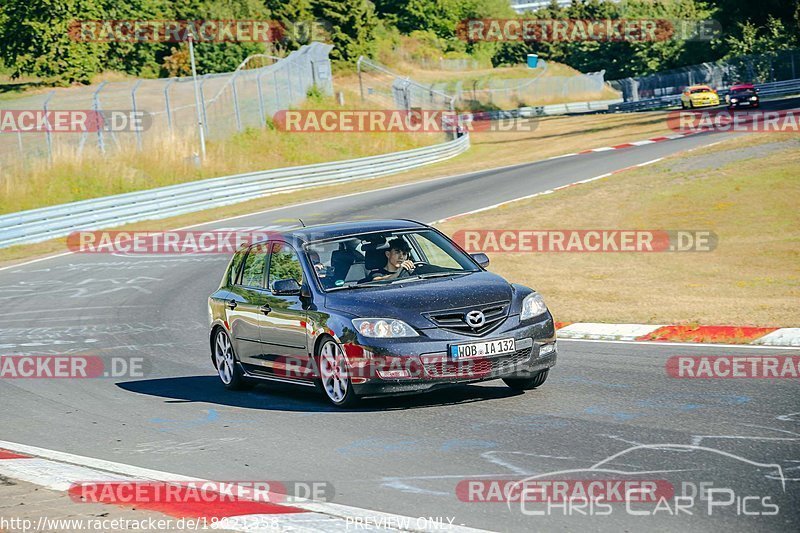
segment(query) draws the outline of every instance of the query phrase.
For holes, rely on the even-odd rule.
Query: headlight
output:
[[[400,320],[385,318],[363,318],[361,319],[353,319],[352,322],[357,331],[364,337],[383,338],[391,338],[412,337],[419,335],[411,326]]]
[[[757,96],[751,96],[750,99],[751,101],[755,101],[759,99],[758,98]]]
[[[547,307],[542,296],[536,292],[525,297],[522,303],[522,308],[520,316],[520,320],[524,320],[544,314],[547,310]]]
[[[738,101],[738,99],[736,98],[732,98],[730,99],[731,103],[737,103]]]

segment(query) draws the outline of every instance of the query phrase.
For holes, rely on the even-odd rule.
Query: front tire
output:
[[[327,339],[320,344],[317,355],[319,374],[318,385],[329,402],[335,406],[341,408],[352,407],[358,403],[358,398],[353,389],[350,369],[345,356],[340,346],[332,339]]]
[[[226,331],[220,328],[216,331],[213,344],[214,356],[214,363],[219,377],[226,389],[231,390],[243,390],[251,387],[252,385],[244,376],[240,366],[237,363],[235,354],[229,337]]]
[[[503,380],[507,386],[515,390],[533,390],[543,385],[547,379],[549,373],[549,369],[545,369],[529,378],[503,378]]]

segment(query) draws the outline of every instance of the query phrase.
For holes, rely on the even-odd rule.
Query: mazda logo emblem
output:
[[[476,310],[466,313],[466,324],[473,328],[478,328],[484,325],[485,321],[485,316],[481,311]]]

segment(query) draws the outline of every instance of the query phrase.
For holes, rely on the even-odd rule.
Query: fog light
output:
[[[541,356],[549,354],[555,351],[556,347],[555,343],[550,343],[552,344],[546,344],[541,346],[539,350],[539,356]]]
[[[410,372],[407,370],[377,370],[378,376],[382,379],[393,379],[406,378],[410,377]]]

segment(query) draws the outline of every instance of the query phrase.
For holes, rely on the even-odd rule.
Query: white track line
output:
[[[190,481],[202,482],[207,480],[155,470],[7,441],[0,441],[0,448],[35,457],[31,458],[0,460],[0,471],[55,490],[67,490],[72,483],[79,481],[122,480],[133,478],[137,480],[173,482]],[[289,530],[293,531],[304,522],[310,522],[308,531],[344,531],[360,527],[352,521],[356,518],[370,518],[373,529],[376,521],[382,520],[386,524],[410,524],[402,528],[392,527],[387,529],[422,532],[443,530],[433,525],[420,528],[415,518],[328,502],[316,502],[307,499],[284,504],[290,507],[300,508],[309,512],[295,515],[274,514],[270,515],[245,515],[233,518],[224,527],[248,532],[247,519],[255,520],[261,516],[276,518]],[[454,524],[444,530],[460,533],[479,533],[485,531]]]
[[[793,350],[800,353],[800,347],[782,346],[773,346],[746,344],[730,344],[708,343],[673,342],[661,341],[636,341],[614,340],[561,338],[559,337],[558,342],[579,342],[604,343],[650,346],[669,346],[675,348],[693,347],[712,348],[717,347],[731,349],[758,349],[781,350]]]

